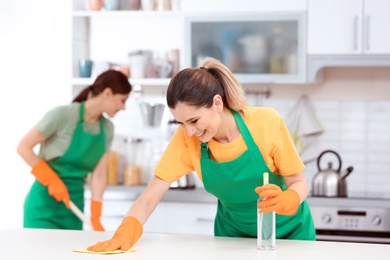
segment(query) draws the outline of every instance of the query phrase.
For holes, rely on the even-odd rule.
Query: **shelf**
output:
[[[308,63],[307,70],[307,79],[308,83],[313,83],[320,80],[323,80],[322,69],[326,67],[390,67],[390,55],[366,55],[362,54],[360,55],[308,55],[307,58]]]
[[[138,79],[134,79],[130,78],[129,80],[132,85],[151,86],[168,86],[169,83],[171,79],[169,78],[152,78]],[[93,78],[73,78],[72,81],[72,85],[78,85],[85,86],[93,84],[93,83],[95,79]]]
[[[158,16],[167,17],[167,16],[171,17],[175,17],[175,16],[179,17],[182,13],[179,11],[73,11],[72,14],[73,17],[100,17],[121,16],[132,16],[137,17],[154,16],[154,17]]]

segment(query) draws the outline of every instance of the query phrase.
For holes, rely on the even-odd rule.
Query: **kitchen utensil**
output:
[[[339,154],[332,150],[326,150],[320,154],[317,160],[317,166],[319,171],[314,177],[312,183],[312,196],[325,197],[347,197],[347,189],[346,178],[353,170],[352,166],[348,167],[343,174],[340,171],[342,167],[342,162]],[[333,165],[332,162],[328,162],[328,169],[322,170],[320,165],[321,157],[328,153],[333,153],[337,157],[338,161],[338,165],[337,170],[333,169]]]
[[[160,126],[165,107],[165,104],[144,101],[139,103],[143,120],[145,124],[145,125],[154,127],[156,126]]]
[[[90,221],[76,205],[71,201],[70,202],[70,210],[83,222],[91,228],[93,229],[92,225]]]
[[[110,11],[112,11],[119,10],[119,6],[120,4],[119,0],[104,0],[104,4],[105,10]]]
[[[104,4],[104,1],[102,0],[86,0],[86,9],[90,11],[100,11],[102,8]]]
[[[128,79],[130,76],[130,70],[129,66],[117,65],[113,65],[109,67],[111,68],[109,69],[118,71],[122,72]]]
[[[130,73],[130,77],[133,78],[144,78],[145,76],[145,68],[147,64],[151,63],[153,55],[152,51],[146,50],[136,50],[128,53],[129,61]]]
[[[172,70],[172,65],[167,60],[163,59],[156,61],[156,63],[155,63],[159,69],[160,74],[160,78],[167,78],[170,74]]]
[[[93,61],[92,60],[84,59],[80,59],[78,63],[79,72],[79,76],[83,78],[87,78],[91,77],[93,65]]]
[[[188,174],[171,183],[170,188],[173,189],[194,189],[195,187],[195,180],[193,174],[193,172],[192,172]],[[167,126],[167,142],[170,140],[176,130],[178,125],[175,120],[172,119],[168,121]]]
[[[264,72],[266,68],[266,62],[268,52],[266,39],[263,36],[255,34],[250,34],[238,39],[238,41],[242,48],[243,58],[244,62],[249,68],[255,72]]]
[[[171,183],[170,188],[173,189],[194,189],[195,187],[195,182],[192,171],[191,173],[188,174]]]
[[[154,5],[153,9],[157,11],[164,11],[171,10],[171,0],[154,0]]]
[[[158,59],[151,63],[147,64],[146,63],[144,72],[145,74],[145,78],[167,78],[170,74],[172,70],[172,66],[171,63],[164,59]]]
[[[179,72],[180,68],[180,50],[178,49],[174,49],[167,51],[165,54],[167,61],[170,63],[172,67],[169,77],[171,77],[175,75]]]
[[[139,10],[141,6],[141,0],[120,0],[119,6],[120,8],[120,10]]]

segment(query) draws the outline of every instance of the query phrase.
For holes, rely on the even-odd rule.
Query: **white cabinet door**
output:
[[[362,52],[363,0],[308,0],[308,54],[361,54]]]
[[[166,233],[181,234],[189,234],[210,235],[214,235],[214,222],[217,206],[217,204],[193,203],[175,203],[166,203]]]
[[[390,31],[389,27],[390,23],[390,0],[364,0],[364,33],[365,31],[364,40],[364,53],[369,54],[390,54]]]
[[[160,202],[152,213],[151,215],[143,227],[143,232],[156,233],[166,233],[166,209],[165,204],[166,203]]]
[[[353,54],[390,54],[390,31],[386,25],[390,24],[390,17],[389,13],[390,7],[390,0],[308,0],[308,54],[342,54],[346,55]]]
[[[104,200],[102,206],[102,210],[101,223],[106,231],[115,231],[121,223],[127,212],[133,203],[132,201],[124,201],[108,200]],[[85,199],[84,212],[89,219],[90,215],[90,199],[86,200]],[[90,230],[92,229],[85,225],[83,225],[84,230]]]

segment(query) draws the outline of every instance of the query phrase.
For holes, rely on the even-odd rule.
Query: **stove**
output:
[[[318,197],[308,197],[307,200],[309,204],[317,234],[317,241],[333,241],[356,242],[377,243],[390,244],[390,198],[379,196],[365,196],[367,197],[355,196],[357,197],[340,198]]]

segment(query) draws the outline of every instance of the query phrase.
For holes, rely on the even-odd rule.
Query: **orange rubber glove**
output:
[[[143,231],[143,227],[141,223],[135,218],[130,216],[124,218],[121,224],[116,231],[111,239],[106,241],[99,242],[96,244],[88,247],[87,249],[93,251],[98,252],[118,250],[119,249],[125,251],[129,250],[136,242],[142,235]]]
[[[100,201],[95,200],[91,200],[91,223],[94,231],[105,231],[100,221],[101,214],[102,212],[102,202]]]
[[[67,188],[63,182],[53,170],[48,163],[43,160],[39,160],[33,167],[31,172],[42,185],[48,187],[48,192],[57,202],[63,201],[68,209],[70,209],[70,197]]]
[[[263,213],[275,211],[277,214],[286,215],[294,215],[298,209],[300,202],[300,198],[298,194],[295,190],[291,189],[287,189],[286,191],[282,191],[279,186],[272,184],[266,184],[255,189],[256,193],[261,197],[266,199],[258,203],[258,207],[261,208],[258,213]]]

